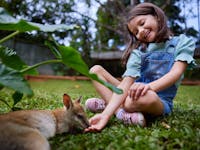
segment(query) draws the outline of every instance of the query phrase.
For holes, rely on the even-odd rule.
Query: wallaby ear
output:
[[[70,96],[68,94],[64,94],[63,97],[63,103],[68,110],[71,106],[73,106]]]
[[[82,96],[81,96],[76,100],[79,104],[81,102]]]

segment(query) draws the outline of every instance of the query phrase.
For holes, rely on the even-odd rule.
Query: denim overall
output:
[[[151,82],[160,78],[170,71],[174,63],[174,61],[175,47],[178,41],[178,39],[174,39],[170,41],[166,49],[165,50],[149,52],[141,54],[141,76],[140,78],[136,80],[136,82],[140,82],[147,83]],[[173,105],[173,99],[175,96],[177,92],[177,88],[175,84],[170,87],[157,93],[161,100],[164,106],[164,110],[163,115],[167,115],[168,114],[172,111]]]

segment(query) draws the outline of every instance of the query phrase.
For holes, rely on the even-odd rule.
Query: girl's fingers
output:
[[[136,100],[140,97],[142,92],[144,88],[144,85],[140,84],[137,88],[137,90],[136,90],[134,99]]]
[[[130,88],[129,92],[128,90],[128,95],[131,99],[132,97],[132,100],[137,100],[140,96],[144,96],[146,93],[150,88],[151,87],[147,84],[141,83],[134,83]]]
[[[134,83],[130,88],[129,92],[130,90],[129,94],[130,92],[129,97],[133,99],[134,99],[136,91],[137,91],[137,87],[139,86],[138,83]]]
[[[135,93],[133,89],[130,89],[129,92],[129,97],[132,98],[134,97],[134,93]]]
[[[150,87],[147,83],[147,86],[146,84],[141,94],[143,97],[146,93],[150,88]]]
[[[83,131],[86,132],[97,132],[101,131],[92,126],[91,126],[87,128]]]
[[[143,90],[141,92],[141,96],[144,96],[148,90],[148,87],[146,85]]]
[[[89,124],[91,125],[96,124],[99,120],[99,114],[96,114],[96,115],[89,119]]]

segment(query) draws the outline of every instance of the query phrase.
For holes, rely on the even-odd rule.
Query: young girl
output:
[[[103,129],[113,114],[115,114],[117,118],[125,123],[143,126],[145,126],[145,119],[144,114],[155,116],[167,115],[170,114],[173,108],[173,100],[177,92],[177,89],[183,76],[183,74],[187,66],[194,63],[193,55],[195,47],[194,41],[184,35],[177,36],[173,36],[170,30],[167,26],[166,16],[162,10],[153,4],[149,3],[141,3],[133,8],[128,15],[127,22],[127,27],[129,34],[129,42],[123,58],[124,63],[126,63],[126,69],[121,82],[115,78],[103,68],[98,65],[92,67],[90,71],[97,74],[98,77],[114,85],[123,90],[123,94],[117,95],[119,94],[114,93],[102,85],[94,81],[94,85],[97,91],[100,95],[102,99],[94,98],[88,99],[86,102],[86,108],[93,112],[104,112],[97,114],[90,119],[90,127],[85,130],[86,132],[91,131],[99,131]]]

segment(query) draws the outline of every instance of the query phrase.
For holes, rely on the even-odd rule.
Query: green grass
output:
[[[103,131],[99,133],[75,134],[64,134],[55,136],[49,140],[53,150],[63,150],[67,149],[74,150],[98,150],[100,149],[111,150],[148,149],[160,150],[165,149],[181,149],[190,150],[188,149],[200,150],[200,86],[181,86],[174,101],[174,111],[170,116],[163,118],[159,118],[156,120],[149,123],[147,127],[143,128],[136,126],[128,126],[121,123],[113,117]],[[35,95],[31,98],[24,97],[22,101],[17,106],[26,109],[53,109],[58,107],[62,107],[62,97],[63,93],[68,93],[74,100],[80,96],[83,98],[82,105],[86,99],[90,97],[98,96],[93,87],[90,81],[76,81],[50,80],[45,82],[31,82],[31,85],[34,91]],[[3,89],[0,94],[1,99],[3,98],[11,104],[11,95],[12,91]],[[9,111],[9,110],[4,103],[0,102],[0,113]],[[93,113],[87,112],[88,116],[94,115]],[[169,125],[169,128],[164,124]]]

